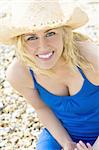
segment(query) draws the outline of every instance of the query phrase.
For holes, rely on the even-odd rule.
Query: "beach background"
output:
[[[40,121],[34,109],[30,105],[26,103],[25,99],[19,93],[13,89],[6,79],[6,71],[11,62],[12,62],[15,55],[14,47],[9,46],[5,45],[0,45],[0,150],[34,150],[36,146],[36,143],[40,133],[41,133],[43,126],[43,125]],[[83,3],[82,0],[73,0],[74,3],[81,3],[88,14],[89,18],[89,22],[83,27],[78,29],[77,30],[92,37],[94,41],[99,42],[99,0],[83,0]],[[65,0],[61,0],[62,4],[63,3],[69,2]]]

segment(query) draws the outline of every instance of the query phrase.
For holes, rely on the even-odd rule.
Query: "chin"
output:
[[[38,68],[46,70],[52,69],[54,67],[50,66],[38,66]]]
[[[57,62],[57,59],[52,62],[39,63],[37,63],[38,68],[48,70],[48,69],[52,69],[56,66]]]
[[[54,64],[50,65],[39,65],[38,68],[47,70],[50,69],[51,69],[56,65]]]

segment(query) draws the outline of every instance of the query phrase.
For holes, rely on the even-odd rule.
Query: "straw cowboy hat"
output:
[[[69,26],[73,29],[75,29],[84,25],[88,21],[88,17],[86,13],[79,7],[75,6],[74,3],[70,3],[65,1],[65,3],[61,4],[60,4],[58,0],[21,0],[23,1],[15,0],[9,0],[11,1],[6,0],[6,3],[2,2],[0,5],[0,42],[3,43],[10,42],[10,40],[12,40],[17,36],[27,33],[39,30],[53,28],[61,26]]]

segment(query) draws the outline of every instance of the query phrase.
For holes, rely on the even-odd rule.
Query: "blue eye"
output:
[[[28,38],[27,37],[27,41],[35,40],[39,38],[36,38],[38,37],[32,36]]]
[[[47,37],[52,36],[56,34],[55,32],[50,32],[45,36]]]

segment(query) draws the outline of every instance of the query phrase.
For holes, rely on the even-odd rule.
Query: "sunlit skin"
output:
[[[55,29],[46,30],[42,30],[35,33],[28,33],[24,35],[23,36],[24,40],[26,44],[25,47],[26,45],[26,51],[27,49],[28,53],[32,55],[33,59],[33,60],[38,67],[42,69],[50,69],[56,66],[60,63],[62,63],[63,60],[61,56],[63,51],[63,36],[62,31],[64,31],[60,28],[53,28]],[[52,52],[53,53],[51,57],[48,59],[42,59],[37,56],[39,55],[46,54],[46,53],[48,54]]]
[[[92,147],[90,143],[86,143],[86,144],[82,141],[81,140],[77,143],[73,142],[71,143],[73,144],[75,148],[72,149],[75,150],[94,150],[93,147],[93,145]],[[66,147],[61,149],[62,150],[67,150],[67,145]]]
[[[77,150],[93,150],[93,147],[89,144],[91,143],[86,143],[85,145],[82,141],[78,141],[80,142],[75,145],[78,147],[74,149]]]
[[[23,39],[24,39],[27,52],[32,55],[33,60],[38,67],[38,68],[45,69],[49,69],[53,68],[55,71],[55,68],[61,64],[64,64],[64,59],[60,56],[62,56],[63,48],[63,32],[62,28],[55,28],[57,29],[52,29],[45,31],[47,30],[43,30],[33,33],[28,33],[24,35],[23,34]],[[81,141],[77,142],[79,143],[74,143],[70,145],[75,149],[73,150],[93,150],[93,146],[92,146],[88,143],[85,144]],[[40,55],[47,53],[51,53],[49,52],[54,52],[51,58],[46,59],[44,58],[42,59],[37,56]],[[84,42],[82,42],[83,46],[81,48],[83,47],[81,50],[85,49],[86,47]],[[89,47],[90,47],[89,43],[87,42]],[[67,150],[67,144],[66,146],[66,150]],[[61,150],[65,150],[65,148]],[[84,47],[85,46],[85,48]]]

